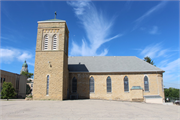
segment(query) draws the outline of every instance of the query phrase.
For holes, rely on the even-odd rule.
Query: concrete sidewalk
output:
[[[78,100],[56,101],[24,101],[20,100],[22,101],[0,101],[1,109],[0,119],[5,120],[58,120],[100,120],[135,120],[178,120],[180,117],[180,106],[172,105],[149,104],[146,103],[130,102],[115,101],[97,100]]]

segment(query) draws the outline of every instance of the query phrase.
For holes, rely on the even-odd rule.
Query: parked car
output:
[[[175,99],[174,104],[178,105],[176,104],[180,105],[180,100],[176,100]]]

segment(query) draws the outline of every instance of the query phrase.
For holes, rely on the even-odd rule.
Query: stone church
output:
[[[164,99],[163,79],[163,75],[164,71],[134,56],[88,56],[68,57],[69,31],[66,21],[54,18],[56,19],[52,19],[38,22],[35,63],[34,77],[33,100],[54,100],[77,99],[98,99],[130,101],[142,101],[154,103],[162,103]]]

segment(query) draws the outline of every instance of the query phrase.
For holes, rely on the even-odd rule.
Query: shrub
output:
[[[14,90],[13,86],[11,82],[3,82],[3,87],[1,88],[3,88],[1,92],[1,98],[3,99],[7,99],[8,100],[12,98],[16,95],[15,88]]]

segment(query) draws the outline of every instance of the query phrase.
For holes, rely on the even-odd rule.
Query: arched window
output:
[[[57,48],[57,36],[55,34],[53,37],[53,50],[56,50]]]
[[[111,79],[108,75],[107,80],[107,92],[111,92]]]
[[[46,34],[44,38],[44,50],[47,50],[48,48],[48,35]]]
[[[75,93],[77,92],[77,79],[74,77],[72,81],[72,92]]]
[[[47,88],[46,95],[49,95],[49,75],[47,75]]]
[[[94,78],[92,76],[90,79],[90,92],[94,92]]]
[[[124,78],[124,91],[127,92],[129,91],[129,87],[128,78],[126,75]]]
[[[149,86],[148,77],[146,75],[144,78],[144,89],[145,91],[149,91]]]

